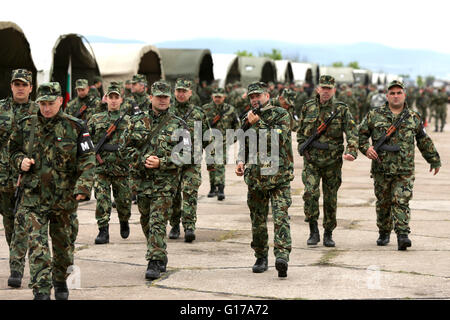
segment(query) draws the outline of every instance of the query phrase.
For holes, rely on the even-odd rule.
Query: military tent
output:
[[[372,73],[372,84],[377,85],[385,85],[386,83],[386,74],[382,73]]]
[[[247,86],[252,82],[257,81],[261,81],[266,83],[270,82],[275,82],[277,78],[277,72],[275,64],[271,59],[263,57],[239,57],[239,68],[241,76],[240,80],[243,86]]]
[[[1,21],[0,24],[0,40],[1,44],[0,49],[0,100],[11,95],[10,83],[12,70],[20,68],[25,68],[33,73],[33,87],[32,98],[36,97],[35,96],[37,81],[37,71],[31,54],[30,45],[21,28],[13,22]]]
[[[63,96],[66,94],[68,68],[71,61],[72,98],[75,94],[75,80],[81,78],[88,79],[90,85],[92,83],[95,76],[100,76],[99,68],[93,51],[87,39],[81,35],[77,34],[66,34],[60,36],[55,43],[52,53],[52,63],[49,76],[50,81],[55,81],[60,83]],[[100,92],[103,96],[103,89],[101,88]],[[89,47],[89,51],[85,45],[86,43]]]
[[[320,69],[320,76],[325,75],[330,75],[334,77],[337,84],[353,84],[354,82],[353,68],[347,67],[327,67],[321,66]]]
[[[152,45],[134,44],[95,43],[91,46],[94,48],[102,77],[106,86],[112,81],[120,81],[124,82],[132,79],[133,75],[138,74],[144,74],[150,87],[156,80],[165,79],[165,76],[160,53],[158,49]]]
[[[276,60],[274,61],[277,71],[277,81],[279,82],[286,83],[290,83],[294,81],[294,76],[292,66],[290,61],[288,60]]]
[[[371,84],[372,84],[372,72],[368,70],[358,69],[354,69],[353,72],[355,83],[360,84],[367,86]]]
[[[404,81],[403,80],[403,78],[398,76],[399,75],[393,74],[387,74],[386,77],[386,83],[387,85],[394,80]]]
[[[213,62],[213,70],[216,81],[218,81],[218,85],[223,88],[230,83],[234,83],[235,81],[239,81],[241,77],[239,69],[239,60],[237,54],[212,54]]]
[[[298,84],[302,84],[307,83],[311,86],[315,86],[318,82],[319,74],[319,67],[315,64],[307,63],[303,63],[293,62],[292,65],[291,63],[294,77],[294,81]]]
[[[161,55],[163,65],[166,78],[169,82],[174,82],[180,77],[192,80],[198,79],[200,82],[205,81],[210,85],[214,80],[213,65],[213,61],[211,53],[209,49],[178,49],[158,48]]]

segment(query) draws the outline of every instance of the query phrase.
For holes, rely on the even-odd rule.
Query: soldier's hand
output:
[[[237,176],[243,176],[244,174],[244,164],[245,163],[241,162],[238,164],[237,165],[235,169],[235,172]]]
[[[35,164],[35,163],[34,159],[24,158],[21,164],[21,170],[26,172],[30,170],[31,165]]]
[[[348,161],[354,161],[355,159],[355,157],[350,154],[344,154],[343,158]]]
[[[434,169],[435,171],[433,175],[435,175],[439,172],[440,168],[441,167],[438,167]],[[433,171],[433,167],[432,169],[431,167],[429,172],[432,172]]]
[[[156,156],[149,156],[146,160],[144,166],[149,169],[159,168],[160,164],[160,161],[158,157]]]
[[[371,148],[370,146],[367,152],[366,155],[369,159],[375,160],[378,159],[378,155],[376,151],[374,149],[372,145]]]
[[[252,125],[260,120],[260,118],[257,114],[256,116],[251,110],[248,114],[248,120],[251,125],[252,123]]]
[[[76,201],[82,201],[86,199],[86,195],[82,194],[77,194],[76,199]]]

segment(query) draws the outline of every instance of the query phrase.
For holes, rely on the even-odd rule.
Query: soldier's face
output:
[[[115,93],[111,93],[106,97],[106,101],[108,106],[108,110],[111,111],[119,110],[120,106],[121,105],[123,100],[121,96]]]
[[[150,98],[152,105],[152,109],[157,112],[164,111],[168,109],[170,105],[170,96],[150,96]]]
[[[260,102],[263,106],[270,98],[270,97],[269,93],[253,93],[249,95],[250,102],[251,104],[254,108],[258,107],[258,102]]]
[[[60,108],[62,104],[62,97],[58,97],[56,100],[52,101],[40,101],[39,104],[41,114],[46,118],[51,118],[55,116],[59,111]]]
[[[134,93],[140,93],[144,92],[145,88],[145,85],[142,83],[136,82],[138,83],[132,83],[131,86],[131,91]]]
[[[29,97],[30,94],[32,90],[32,86],[28,83],[18,80],[14,80],[11,84],[11,90],[13,95],[13,99],[17,102],[22,103],[28,101]]]
[[[86,88],[76,88],[78,97],[83,98],[84,98],[88,95],[89,89],[89,87],[84,87]]]
[[[388,102],[390,107],[395,108],[401,108],[404,106],[405,98],[406,100],[406,95],[403,89],[395,86],[388,90],[387,97]]]
[[[191,90],[181,89],[176,89],[175,92],[175,98],[176,98],[178,102],[183,103],[187,102],[190,98],[192,94],[192,92]]]
[[[319,86],[317,88],[317,93],[319,94],[321,103],[323,103],[331,99],[334,95],[336,91],[336,88],[332,88]]]
[[[226,96],[220,95],[213,95],[213,98],[212,96],[214,103],[219,105],[224,103],[225,97]]]

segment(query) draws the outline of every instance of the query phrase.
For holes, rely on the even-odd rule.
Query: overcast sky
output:
[[[53,44],[59,35],[69,33],[78,33],[84,35],[95,35],[120,39],[136,39],[151,44],[164,41],[173,40],[214,37],[232,39],[265,39],[285,41],[303,44],[373,42],[399,48],[427,49],[450,54],[449,30],[449,12],[445,1],[387,0],[368,1],[344,0],[295,1],[283,0],[261,0],[257,1],[239,0],[192,0],[186,1],[172,0],[152,1],[132,0],[86,1],[21,0],[17,1],[1,1],[0,21],[12,21],[19,25],[33,46],[40,41]]]

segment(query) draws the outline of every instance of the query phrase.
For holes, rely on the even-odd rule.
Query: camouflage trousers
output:
[[[446,104],[444,105],[440,105],[436,106],[435,111],[435,130],[443,130],[443,128],[446,122],[447,112],[447,106]],[[439,125],[440,122],[440,127]]]
[[[318,220],[319,216],[319,206],[320,190],[319,188],[320,180],[322,180],[323,201],[323,229],[332,232],[337,226],[336,214],[337,208],[337,193],[342,181],[341,175],[342,163],[342,159],[335,164],[324,167],[319,167],[305,160],[302,175],[302,180],[305,187],[303,196],[304,204],[305,222],[313,222]]]
[[[95,198],[97,199],[96,212],[96,219],[99,228],[107,226],[110,220],[112,204],[111,199],[111,187],[113,194],[120,221],[128,221],[131,215],[131,198],[130,181],[128,176],[113,176],[102,174],[96,174],[96,177],[94,185]]]
[[[410,216],[409,200],[412,198],[413,192],[413,186],[415,178],[414,174],[404,175],[387,175],[380,173],[374,173],[372,176],[374,180],[374,191],[377,198],[376,207],[377,221],[377,225],[380,232],[391,232],[394,226],[394,231],[398,234],[409,234],[410,230],[409,226]]]
[[[208,169],[210,185],[218,186],[219,185],[225,185],[225,165],[223,164],[214,164],[213,168],[209,169]]]
[[[12,236],[14,231],[14,217],[12,212],[14,208],[15,202],[14,195],[14,191],[7,192],[3,190],[0,194],[0,213],[3,217],[3,224],[5,232],[5,235],[8,246],[10,245]]]
[[[170,217],[170,225],[173,227],[179,225],[181,220],[184,230],[188,229],[195,230],[195,226],[197,218],[196,214],[198,197],[198,192],[201,182],[201,165],[184,165],[180,172],[180,184],[173,200],[173,211]]]
[[[269,208],[269,200],[271,201],[272,211],[272,216],[274,224],[274,254],[276,258],[282,258],[288,261],[291,250],[290,219],[288,213],[288,209],[291,204],[291,197],[290,182],[288,182],[268,190],[250,186],[248,187],[247,202],[250,211],[250,215],[252,226],[252,238],[251,247],[255,252],[255,257],[260,258],[268,256],[269,247],[268,242],[268,234],[267,223]]]
[[[162,196],[158,197],[153,195],[151,197],[147,195],[137,195],[138,209],[141,216],[140,221],[143,232],[147,239],[147,247],[146,260],[158,260],[163,261],[167,256],[167,242],[166,227],[173,208],[173,198],[169,196]]]
[[[12,239],[10,251],[10,264],[11,270],[15,270],[16,266],[22,270],[16,270],[23,274],[24,261],[27,249],[26,247],[19,247],[27,242],[29,249],[30,279],[29,287],[36,293],[45,293],[49,294],[52,287],[52,281],[64,282],[68,276],[67,271],[68,267],[74,264],[74,250],[75,242],[78,231],[78,222],[74,222],[77,218],[76,211],[72,212],[58,212],[43,210],[39,208],[19,207],[15,221],[15,232]],[[48,233],[52,240],[52,248],[53,258],[51,255],[48,239]],[[23,242],[24,237],[27,241]]]
[[[428,113],[427,111],[428,107],[426,106],[419,105],[418,107],[417,105],[417,108],[421,116],[421,119],[422,117],[424,123],[426,122]]]

